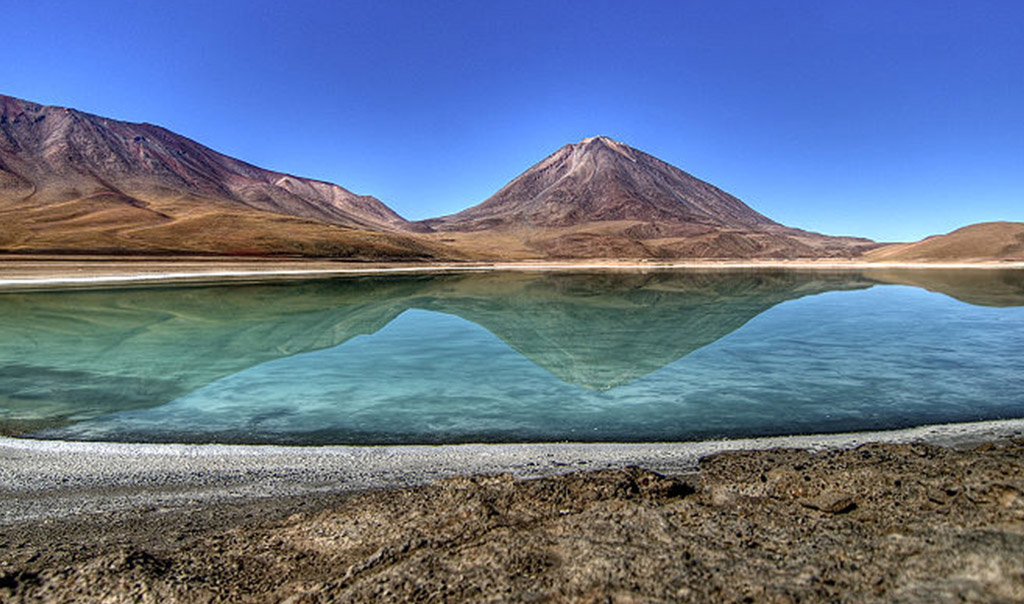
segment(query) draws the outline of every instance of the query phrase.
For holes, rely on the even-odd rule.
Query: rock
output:
[[[837,492],[831,492],[819,495],[815,497],[803,498],[799,500],[800,505],[809,508],[832,514],[841,514],[853,511],[857,506],[853,498],[845,494]]]

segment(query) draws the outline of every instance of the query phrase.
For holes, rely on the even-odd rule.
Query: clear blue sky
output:
[[[172,2],[21,2],[5,11],[0,92],[42,103],[68,106],[119,119],[157,123],[223,152],[268,168],[336,182],[358,193],[375,195],[413,220],[456,211],[482,201],[512,178],[565,143],[602,133],[651,153],[735,194],[756,209],[786,224],[834,234],[858,234],[881,240],[911,240],[987,219],[1024,221],[1024,1],[827,0],[623,2],[371,1],[363,2],[176,0]]]

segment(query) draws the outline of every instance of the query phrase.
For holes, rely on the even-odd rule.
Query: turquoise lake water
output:
[[[296,282],[0,293],[0,430],[7,435],[74,440],[312,444],[367,444],[554,441],[637,442],[886,429],[936,423],[1024,417],[1024,270],[954,271],[932,269],[847,272],[777,271],[686,271],[630,273],[496,273],[333,279]]]

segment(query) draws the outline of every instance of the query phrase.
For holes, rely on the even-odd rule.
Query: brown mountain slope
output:
[[[1024,223],[1016,222],[989,222],[966,226],[947,234],[933,236],[917,242],[894,244],[873,250],[866,255],[867,260],[886,262],[923,261],[1024,261]]]
[[[563,147],[519,176],[483,203],[453,215],[427,220],[423,224],[442,234],[437,236],[482,256],[529,257],[782,257],[855,256],[874,245],[866,239],[829,237],[783,226],[760,214],[735,197],[656,158],[606,137],[594,137]]]
[[[120,252],[269,253],[387,257],[431,255],[437,248],[412,238],[414,227],[374,197],[356,195],[336,185],[266,170],[224,155],[155,125],[121,122],[65,108],[44,106],[0,95],[0,220],[5,227],[0,234],[0,247],[7,251]]]

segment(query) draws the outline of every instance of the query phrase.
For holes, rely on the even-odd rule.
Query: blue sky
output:
[[[157,123],[230,155],[268,168],[336,182],[358,193],[375,195],[410,219],[458,211],[483,200],[512,178],[564,144],[602,133],[644,150],[736,195],[756,209],[783,223],[833,234],[857,234],[881,240],[912,240],[982,220],[1024,220],[1024,1],[829,0],[624,2],[371,1],[365,2],[175,0],[171,2],[30,2],[6,12],[0,92],[42,103],[68,106],[119,119]]]

